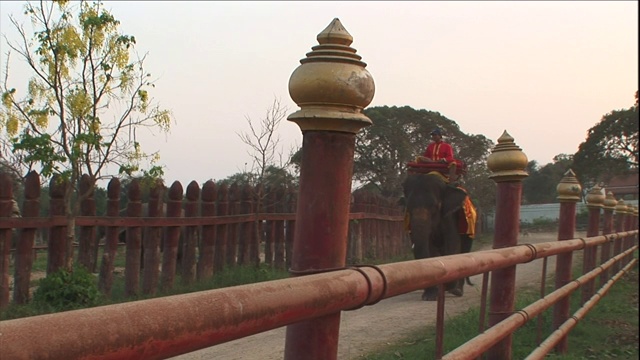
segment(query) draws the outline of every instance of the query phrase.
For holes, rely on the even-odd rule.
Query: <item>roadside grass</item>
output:
[[[639,359],[638,284],[638,263],[635,267],[621,278],[586,316],[577,323],[570,333],[568,343],[568,353],[563,355],[549,353],[546,358],[566,360],[601,359]],[[361,357],[367,360],[388,360],[433,358],[435,354],[435,325],[419,330],[399,341]],[[538,341],[538,317],[532,319],[513,334],[512,353],[514,359],[524,359],[547,337],[553,332],[552,322],[553,306],[541,314],[541,339]],[[472,308],[464,313],[445,320],[444,354],[448,353],[478,335],[480,308]],[[515,309],[521,309],[539,299],[539,289],[525,288],[517,292]],[[571,294],[570,317],[580,308],[581,292],[579,288]],[[577,265],[574,269],[574,278],[582,274]],[[549,286],[546,293],[553,291],[553,287]]]

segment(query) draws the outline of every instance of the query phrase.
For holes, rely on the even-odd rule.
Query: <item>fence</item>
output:
[[[542,359],[598,301],[618,279],[636,263],[632,253],[637,250],[637,229],[584,238],[518,246],[444,257],[373,266],[357,267],[263,283],[95,308],[0,322],[4,354],[13,359],[66,358],[138,359],[161,359],[182,354],[290,324],[345,310],[355,310],[366,305],[373,305],[382,299],[445,283],[455,279],[493,271],[540,259],[567,254],[581,250],[585,251],[584,261],[589,262],[588,249],[600,248],[601,260],[587,267],[584,274],[574,281],[569,281],[526,308],[508,313],[504,320],[480,333],[477,337],[446,355],[442,359],[474,359],[550,306],[557,306],[573,292],[580,288],[587,288],[599,279],[601,289],[592,293],[576,313],[558,324],[557,329],[533,351],[528,359]],[[637,228],[637,214],[619,213],[616,230]],[[64,323],[67,330],[52,336],[49,330],[55,328]],[[482,285],[485,296],[488,276]],[[602,230],[605,234],[613,229],[609,227]]]
[[[7,205],[11,200],[11,183],[0,173],[0,217],[4,217],[0,226],[0,263],[5,264],[0,270],[4,284],[0,288],[0,308],[9,304],[9,265],[12,251],[15,263],[13,302],[20,304],[28,302],[31,273],[35,254],[34,248],[47,249],[48,262],[47,273],[51,273],[65,264],[67,258],[77,256],[76,261],[91,271],[99,272],[98,281],[101,291],[108,296],[112,287],[118,246],[125,246],[125,293],[130,296],[155,293],[157,289],[167,290],[173,286],[179,272],[181,281],[187,284],[206,279],[226,267],[264,264],[283,269],[290,266],[295,221],[296,191],[282,187],[262,190],[258,187],[218,184],[210,180],[201,187],[194,180],[189,184],[184,195],[182,185],[175,181],[168,190],[167,202],[163,204],[163,187],[150,188],[148,204],[142,204],[140,184],[134,180],[128,188],[125,210],[120,210],[121,185],[118,179],[113,179],[108,186],[107,216],[96,217],[96,204],[92,194],[83,200],[80,215],[74,219],[77,248],[66,244],[68,220],[64,215],[61,183],[51,182],[49,203],[52,216],[44,218],[38,217],[41,190],[38,173],[31,172],[25,182],[25,199],[21,218],[8,218]],[[408,252],[408,242],[403,243],[402,211],[395,202],[367,192],[357,191],[352,197],[347,258],[350,263],[358,263],[364,260],[386,260]],[[37,229],[48,235],[47,246],[35,246],[34,240]],[[11,233],[17,237],[16,247],[11,247]]]

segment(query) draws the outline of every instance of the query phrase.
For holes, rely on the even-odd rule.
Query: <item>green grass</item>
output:
[[[568,342],[568,354],[564,355],[549,354],[547,358],[568,360],[605,359],[640,359],[638,347],[639,326],[638,317],[638,265],[635,269],[621,278],[586,316],[571,331]],[[371,354],[362,357],[367,360],[418,359],[432,358],[435,353],[435,325],[418,330],[401,340]],[[444,353],[448,353],[477,335],[478,331],[479,308],[473,308],[464,313],[445,321]],[[512,349],[513,359],[525,359],[537,346],[537,318],[534,318],[514,333]],[[526,289],[518,292],[515,308],[520,309],[539,299],[539,289]],[[542,341],[554,331],[552,326],[553,306],[541,314],[543,320],[542,331]],[[580,308],[581,293],[579,288],[571,296],[570,317]],[[576,269],[575,277],[581,273]],[[549,288],[548,293],[553,290]]]

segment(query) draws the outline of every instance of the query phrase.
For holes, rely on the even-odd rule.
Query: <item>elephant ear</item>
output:
[[[459,209],[462,205],[464,200],[467,195],[464,191],[458,188],[451,186],[446,186],[444,190],[443,196],[442,207],[443,216],[447,216]]]

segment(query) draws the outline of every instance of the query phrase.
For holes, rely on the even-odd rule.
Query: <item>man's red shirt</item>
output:
[[[439,142],[433,142],[428,145],[423,155],[423,156],[428,158],[434,161],[439,161],[443,158],[447,163],[451,163],[455,161],[453,154],[453,150],[450,144],[441,141]]]

